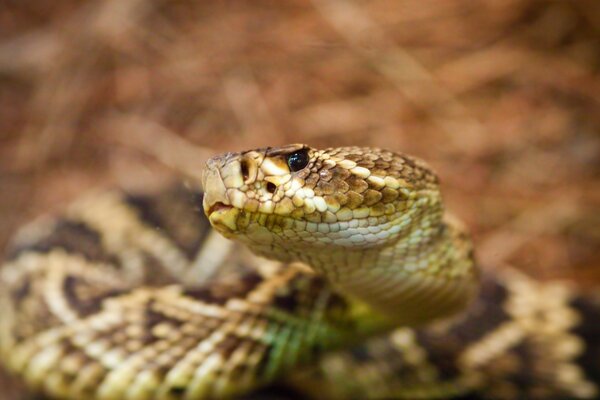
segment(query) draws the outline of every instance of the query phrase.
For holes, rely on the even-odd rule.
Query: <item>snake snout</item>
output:
[[[202,172],[201,181],[204,193],[205,193],[203,200],[203,207],[206,214],[209,215],[209,210],[218,203],[229,205],[231,204],[227,194],[227,188],[221,174],[221,169],[223,165],[220,159],[215,157],[207,161],[206,167]]]
[[[233,205],[229,195],[230,190],[237,188],[243,184],[242,172],[239,160],[239,154],[232,153],[228,153],[223,155],[211,158],[207,162],[201,178],[204,191],[203,208],[206,215],[213,226],[222,233],[226,235],[231,233],[237,229],[237,219],[239,212]]]

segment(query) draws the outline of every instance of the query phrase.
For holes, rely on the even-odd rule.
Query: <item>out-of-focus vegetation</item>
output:
[[[114,185],[146,190],[178,177],[194,178],[207,157],[215,152],[302,141],[315,146],[372,145],[410,153],[426,158],[440,172],[449,206],[474,230],[479,258],[486,269],[513,265],[541,277],[569,277],[583,284],[600,284],[600,134],[600,3],[594,0],[562,1],[496,0],[360,1],[356,0],[176,2],[156,0],[7,1],[0,10],[0,252],[17,226],[33,216],[56,209],[91,187]],[[6,399],[19,398],[14,392],[5,392]]]

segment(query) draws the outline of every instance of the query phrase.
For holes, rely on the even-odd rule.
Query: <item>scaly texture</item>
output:
[[[284,262],[301,261],[328,279],[336,289],[359,300],[374,312],[398,325],[421,323],[463,309],[475,292],[477,282],[470,241],[457,222],[443,219],[443,208],[436,176],[425,163],[411,157],[377,149],[352,147],[321,150],[311,149],[303,145],[291,145],[286,147],[254,150],[238,154],[228,153],[210,160],[203,175],[204,207],[210,221],[219,232],[245,244],[257,254]]]
[[[77,203],[61,218],[43,220],[20,232],[0,274],[0,348],[3,362],[34,388],[56,398],[152,399],[209,398],[239,395],[280,380],[308,396],[349,397],[445,398],[473,393],[493,398],[590,398],[597,394],[596,382],[600,375],[597,319],[600,307],[592,297],[579,297],[565,284],[542,284],[518,274],[485,275],[479,297],[458,316],[421,329],[401,328],[373,339],[367,338],[401,323],[421,323],[459,311],[473,295],[477,281],[468,238],[457,224],[444,221],[436,177],[421,161],[381,150],[352,148],[319,151],[297,145],[222,156],[210,161],[205,178],[205,209],[219,232],[244,242],[255,251],[279,261],[260,259],[212,231],[199,209],[203,195],[181,188],[149,197],[107,193],[90,195]],[[311,370],[306,365],[319,360]]]

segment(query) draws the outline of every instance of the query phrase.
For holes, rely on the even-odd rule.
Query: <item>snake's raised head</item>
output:
[[[443,220],[443,208],[436,176],[426,164],[412,157],[375,148],[345,147],[321,150],[302,145],[290,145],[221,155],[209,160],[203,175],[204,209],[212,225],[224,235],[246,244],[254,253],[284,262],[300,261],[326,277],[339,291],[348,293],[374,310],[404,324],[420,323],[461,309],[474,296],[476,283],[468,236]]]
[[[321,247],[367,248],[389,243],[425,216],[432,219],[428,226],[437,225],[433,220],[441,217],[437,178],[422,161],[380,149],[351,147],[320,150],[297,144],[282,147],[252,150],[239,153],[228,153],[209,159],[203,175],[204,209],[213,226],[224,235],[244,242],[258,253],[283,260],[296,258],[296,254]]]

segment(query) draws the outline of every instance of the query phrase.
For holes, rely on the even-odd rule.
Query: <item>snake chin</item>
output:
[[[230,205],[225,204],[221,202],[217,202],[207,207],[206,214],[211,224],[219,232],[226,237],[230,238],[234,236],[234,234],[237,229],[237,221],[240,210]]]

